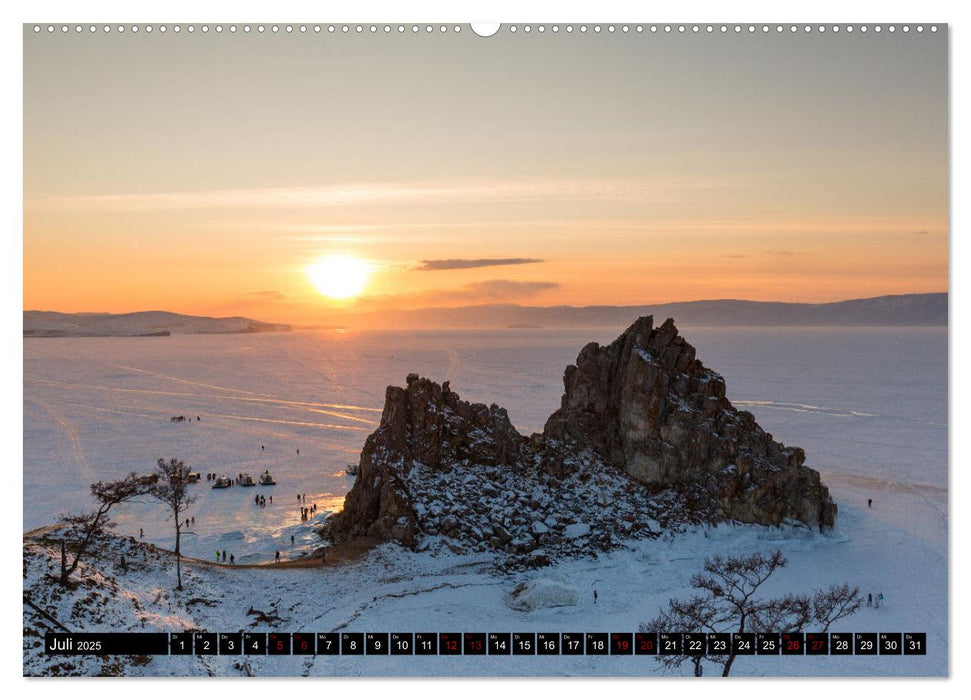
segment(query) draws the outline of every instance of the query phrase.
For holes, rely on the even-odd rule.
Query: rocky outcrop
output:
[[[619,470],[604,464],[594,453],[582,450],[560,461],[574,466],[570,472],[556,475],[543,467],[544,444],[522,437],[511,424],[504,408],[464,402],[445,385],[409,374],[406,388],[388,387],[381,425],[366,441],[358,469],[357,480],[345,500],[343,511],[331,518],[324,532],[332,542],[339,543],[363,536],[398,541],[407,546],[418,547],[420,538],[441,538],[453,552],[495,552],[501,554],[501,565],[507,568],[544,565],[557,556],[611,548],[625,537],[656,537],[690,519],[678,494],[637,484]]]
[[[557,445],[556,453],[562,455],[589,448],[642,483],[653,485],[695,484],[709,494],[725,519],[775,525],[788,519],[825,527],[834,525],[836,507],[816,471],[804,466],[805,454],[801,448],[783,446],[757,424],[752,413],[737,410],[726,397],[725,379],[696,360],[695,349],[680,336],[671,318],[655,329],[651,316],[639,318],[625,333],[605,348],[593,342],[582,349],[575,365],[568,366],[564,375],[565,392],[559,409],[549,419],[543,432],[544,439]]]
[[[369,536],[397,540],[408,546],[414,545],[416,532],[421,528],[415,510],[416,500],[411,496],[413,471],[417,465],[432,472],[448,472],[460,463],[488,466],[519,463],[526,457],[527,441],[510,423],[506,410],[495,405],[473,404],[462,401],[450,390],[448,381],[441,385],[413,374],[408,376],[405,388],[389,386],[386,391],[385,403],[379,428],[368,437],[361,455],[356,482],[346,498],[343,511],[331,520],[330,538],[337,543],[358,536]]]
[[[696,518],[776,525],[790,520],[821,528],[834,525],[836,510],[816,471],[804,466],[804,451],[775,442],[746,411],[737,411],[726,397],[724,379],[696,359],[694,348],[680,337],[671,319],[654,329],[652,317],[643,317],[609,345],[588,344],[565,373],[562,405],[549,419],[543,432],[527,439],[514,429],[504,408],[464,402],[449,387],[409,374],[405,387],[388,387],[380,426],[364,443],[356,482],[346,498],[343,511],[331,518],[325,533],[335,544],[365,535],[417,547],[423,536],[444,536],[456,551],[498,551],[537,562],[556,555],[608,548],[624,537],[653,536]]]

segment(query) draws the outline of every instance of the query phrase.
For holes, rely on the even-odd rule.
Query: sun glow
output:
[[[370,275],[370,267],[365,261],[346,255],[332,255],[319,260],[307,268],[307,275],[313,285],[319,293],[333,299],[347,299],[358,296],[364,291]]]

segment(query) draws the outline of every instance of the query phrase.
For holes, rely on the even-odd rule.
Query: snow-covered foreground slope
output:
[[[62,620],[73,620],[72,629],[90,631],[204,631],[507,632],[632,632],[671,597],[679,594],[707,555],[782,548],[791,561],[765,592],[807,591],[846,579],[887,597],[883,609],[866,609],[835,626],[833,631],[929,631],[927,657],[747,657],[736,662],[734,676],[944,675],[947,671],[944,608],[933,611],[918,602],[937,600],[944,561],[896,528],[887,533],[881,520],[856,511],[852,517],[859,539],[810,535],[803,530],[775,530],[751,526],[710,528],[667,540],[632,542],[629,550],[567,562],[538,571],[509,575],[495,573],[490,556],[414,553],[387,544],[373,551],[361,562],[310,569],[245,569],[190,563],[184,570],[186,585],[184,592],[173,592],[174,568],[170,557],[149,551],[142,560],[143,544],[116,545],[92,562],[102,587],[86,585],[52,602],[52,586],[41,579],[46,568],[56,574],[56,551],[31,550],[25,586],[32,600]],[[637,676],[662,674],[651,657],[233,657],[154,657],[119,666],[121,673],[135,675],[395,675]],[[25,674],[97,674],[107,662],[90,657],[48,659],[36,647],[25,650]],[[525,581],[545,588],[526,605],[511,603],[508,593]],[[253,610],[280,617],[275,623],[259,623]],[[123,573],[118,562],[124,552],[127,570]],[[867,550],[865,566],[859,566],[862,550]],[[891,550],[878,544],[882,540],[893,542]]]
[[[928,657],[856,657],[744,659],[732,671],[741,675],[939,675],[947,673],[947,335],[943,329],[687,329],[683,334],[727,381],[728,396],[783,443],[802,446],[840,506],[839,532],[831,538],[747,527],[630,544],[632,549],[508,578],[491,572],[491,557],[414,554],[387,545],[359,564],[305,570],[228,569],[190,565],[186,596],[214,602],[168,606],[175,572],[151,567],[118,580],[150,613],[145,625],[163,631],[192,627],[214,631],[249,629],[248,608],[280,610],[280,631],[443,631],[633,631],[670,597],[681,594],[706,555],[780,546],[792,562],[768,592],[803,591],[845,580],[886,597],[886,608],[862,611],[837,627],[849,631],[927,631]],[[193,534],[182,541],[187,554],[210,560],[216,548],[234,553],[238,562],[269,561],[277,549],[290,558],[319,545],[313,522],[300,521],[296,494],[319,504],[318,519],[339,506],[351,480],[344,472],[377,422],[385,388],[413,371],[451,383],[466,399],[503,404],[522,433],[537,430],[559,401],[562,369],[588,340],[608,341],[617,334],[610,328],[597,337],[589,331],[346,333],[106,339],[25,340],[24,530],[52,523],[60,513],[89,507],[88,484],[151,468],[156,457],[181,457],[202,473],[274,472],[277,487],[215,491],[197,484]],[[365,675],[638,675],[658,672],[652,660],[603,657],[525,658],[322,658],[312,661],[297,658],[256,660],[249,670],[259,675],[332,674]],[[530,577],[561,580],[576,588],[578,605],[519,612],[506,606],[506,593]],[[145,502],[118,511],[118,531],[164,547],[172,546],[171,526],[160,507]],[[230,659],[155,659],[126,671],[139,674],[238,674]],[[89,618],[76,621],[84,629],[142,629],[128,594],[113,597],[100,624]],[[261,509],[252,502],[255,493],[274,494],[274,504]],[[29,566],[25,589],[37,586],[41,569]],[[74,598],[55,604],[69,620]],[[202,420],[173,424],[168,417],[181,414]],[[40,672],[32,660],[24,670]]]

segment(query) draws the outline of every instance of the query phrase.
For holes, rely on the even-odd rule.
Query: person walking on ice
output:
[[[873,597],[872,593],[868,593],[867,596],[867,608],[872,607],[873,601]]]
[[[884,597],[881,591],[877,596],[876,603],[876,608],[880,608],[884,601]]]
[[[867,503],[868,501],[868,508],[872,508],[872,498],[868,498]]]

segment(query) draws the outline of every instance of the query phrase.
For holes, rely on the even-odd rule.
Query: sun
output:
[[[370,275],[370,269],[367,262],[349,255],[333,255],[320,259],[307,267],[307,275],[313,285],[319,293],[330,298],[340,300],[353,298],[359,295],[364,291]]]

